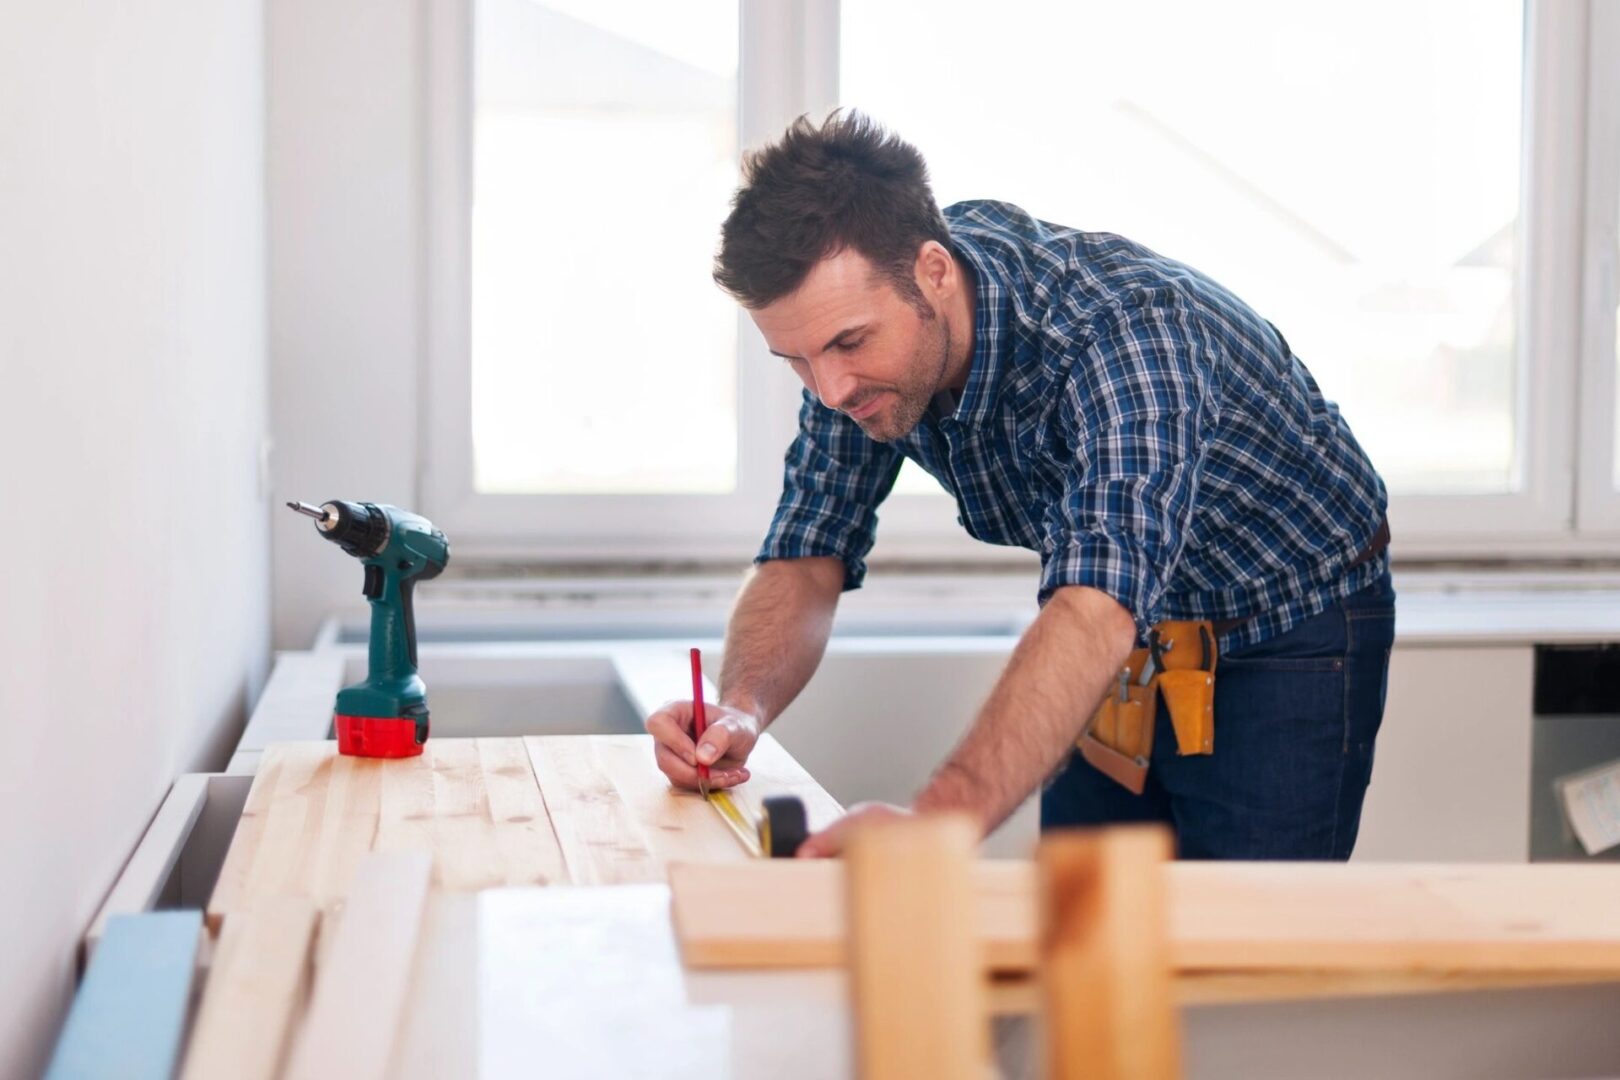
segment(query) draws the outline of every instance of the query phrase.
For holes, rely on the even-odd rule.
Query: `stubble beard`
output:
[[[934,396],[940,390],[949,361],[950,347],[949,327],[929,308],[923,319],[932,330],[919,345],[912,367],[912,375],[902,384],[892,389],[897,399],[886,418],[883,414],[872,417],[882,426],[868,426],[870,422],[856,421],[865,434],[875,442],[888,443],[903,438],[916,428],[928,410]]]

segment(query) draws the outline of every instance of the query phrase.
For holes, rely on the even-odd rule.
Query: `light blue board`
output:
[[[185,1027],[201,929],[201,911],[189,910],[114,916],[109,919],[69,1013],[45,1080],[168,1080],[175,1072]]]

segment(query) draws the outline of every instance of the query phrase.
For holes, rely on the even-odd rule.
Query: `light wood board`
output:
[[[434,855],[434,889],[441,891],[474,891],[493,886],[561,883],[596,884],[663,882],[670,861],[736,862],[748,856],[714,809],[694,793],[674,791],[656,767],[650,735],[430,739],[420,757],[388,760],[344,757],[331,741],[272,744],[266,751],[207,911],[215,930],[224,916],[269,897],[298,896],[328,911],[342,901],[359,859],[370,852],[423,851]],[[750,760],[752,779],[732,792],[740,807],[757,816],[767,795],[796,795],[804,801],[812,828],[828,824],[842,812],[838,804],[768,735],[762,737]]]
[[[1183,1075],[1180,1034],[1167,936],[1168,918],[1163,868],[1171,856],[1173,837],[1168,827],[1155,823],[1062,833],[1042,842],[1036,855],[1039,884],[1042,1016],[1056,1021],[1042,1024],[1046,1074],[1054,1080],[1171,1080]]]
[[[711,805],[694,792],[675,791],[656,767],[651,736],[529,737],[524,740],[572,883],[584,885],[664,882],[671,862],[740,863],[750,858]],[[796,795],[804,802],[811,829],[823,827],[842,813],[840,805],[768,734],[761,737],[749,759],[750,781],[730,790],[738,807],[756,818],[767,795]]]
[[[271,1080],[280,1075],[295,1024],[301,1017],[311,969],[311,951],[319,913],[307,900],[282,897],[264,903],[252,911],[234,913],[226,919],[212,962],[186,1058],[182,1080],[209,1080],[220,1076],[236,1080]]]
[[[477,1074],[478,921],[479,894],[438,892],[429,897],[401,1027],[388,1073],[390,1080],[435,1080]]]
[[[971,869],[979,838],[977,826],[968,818],[939,816],[876,823],[852,830],[846,854],[848,889],[845,908],[851,931],[850,991],[856,1024],[856,1073],[865,1080],[906,1080],[927,1076],[939,1080],[983,1080],[990,1068],[990,1041],[981,960],[975,939],[977,897]]]
[[[1174,863],[1167,866],[1173,960],[1177,970],[1332,972],[1504,973],[1607,972],[1620,977],[1620,866],[1217,863]],[[697,967],[801,967],[843,963],[842,867],[833,861],[673,867],[674,919],[687,965]],[[980,934],[990,970],[1014,973],[1031,971],[1035,961],[1034,877],[1031,863],[980,862]]]
[[[262,899],[286,896],[304,899],[331,911],[345,896],[360,858],[371,852],[420,851],[434,856],[433,886],[443,891],[471,891],[497,885],[550,883],[564,878],[563,860],[522,741],[516,738],[430,739],[421,756],[403,759],[370,759],[338,755],[334,741],[271,744],[265,753],[207,911],[214,928],[227,913],[248,909]]]
[[[298,1036],[287,1071],[290,1080],[382,1080],[392,1057],[416,956],[431,875],[431,856],[423,851],[369,855],[361,861],[329,946],[319,966],[307,1018]]]

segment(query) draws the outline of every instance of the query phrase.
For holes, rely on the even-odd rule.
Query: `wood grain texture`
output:
[[[287,1071],[288,1080],[382,1080],[392,1057],[414,966],[431,876],[432,856],[423,851],[367,855],[357,866],[350,891],[318,969],[307,1017],[298,1035]]]
[[[429,896],[404,1014],[388,1075],[391,1080],[433,1080],[478,1074],[477,1020],[479,927],[477,918],[479,894],[440,892]]]
[[[840,862],[815,860],[760,860],[722,865],[678,864],[671,867],[672,915],[686,965],[697,968],[757,968],[838,966],[845,963],[844,867]],[[974,878],[979,898],[979,938],[988,969],[1027,976],[1035,967],[1035,918],[1032,863],[990,860],[975,863]]]
[[[434,855],[434,888],[449,891],[470,891],[496,885],[546,883],[563,879],[564,864],[521,739],[430,739],[420,757],[386,760],[341,756],[332,741],[274,744],[267,748],[208,908],[210,924],[217,927],[225,915],[271,897],[299,897],[329,911],[343,899],[360,858],[371,852],[420,851]]]
[[[1180,1034],[1173,992],[1163,867],[1172,854],[1172,837],[1167,827],[1142,825],[1068,832],[1047,837],[1038,848],[1041,1011],[1047,1075],[1055,1080],[1171,1080],[1181,1074]]]
[[[1210,863],[1173,863],[1165,867],[1169,898],[1172,954],[1177,971],[1407,972],[1433,975],[1583,972],[1620,975],[1620,866],[1495,864],[1489,865]],[[838,965],[844,961],[843,867],[833,862],[793,862],[780,865],[762,862],[673,869],[675,923],[689,967],[790,967]],[[1035,880],[1031,863],[984,861],[976,869],[981,898],[981,940],[991,970],[1026,974],[1035,966]]]
[[[850,987],[856,1027],[856,1074],[864,1080],[906,1080],[924,1076],[940,1080],[984,1080],[990,1063],[990,1042],[982,963],[976,932],[978,899],[971,868],[979,837],[976,827],[966,818],[932,817],[874,824],[853,831],[847,852],[846,912],[850,931]]]
[[[271,1080],[280,1075],[295,1023],[301,1018],[310,979],[312,944],[319,916],[314,906],[301,898],[276,898],[250,911],[233,913],[225,920],[195,1022],[182,1076],[186,1080],[210,1080],[219,1076],[238,1080]]]
[[[669,865],[676,862],[733,863],[748,860],[748,855],[712,806],[694,792],[675,791],[656,767],[650,735],[576,737],[531,737],[524,739],[572,884],[648,884],[665,880]],[[749,815],[758,816],[765,796],[796,795],[804,801],[812,830],[833,821],[843,810],[768,734],[761,738],[749,760],[751,781],[731,790],[735,803]]]

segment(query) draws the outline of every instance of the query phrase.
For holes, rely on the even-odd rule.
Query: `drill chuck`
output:
[[[387,514],[376,505],[336,500],[324,503],[320,506],[326,516],[317,521],[317,527],[325,538],[339,545],[347,554],[359,558],[371,557],[381,552],[388,543],[390,526]]]

